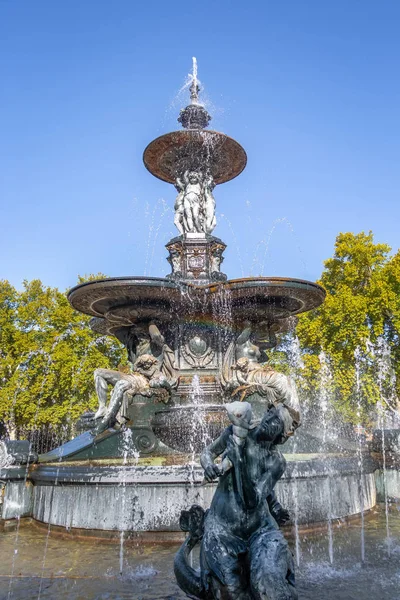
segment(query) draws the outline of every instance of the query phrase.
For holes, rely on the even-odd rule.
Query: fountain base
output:
[[[1,518],[5,520],[27,516],[39,521],[61,527],[105,531],[152,532],[163,536],[165,532],[179,532],[179,518],[181,510],[195,503],[207,508],[210,504],[217,484],[203,484],[203,471],[198,464],[168,465],[170,458],[161,456],[149,458],[136,465],[124,465],[118,460],[113,465],[103,464],[98,460],[89,465],[86,461],[78,462],[31,465],[28,470],[24,466],[3,468],[0,472],[3,488],[3,503],[1,509]],[[337,456],[322,457],[299,455],[289,457],[287,470],[276,486],[277,497],[299,524],[310,524],[357,514],[361,511],[359,491],[360,472],[357,459]],[[366,457],[364,463],[363,485],[364,491],[364,511],[372,508],[376,503],[375,472],[379,476],[378,466],[376,462]]]

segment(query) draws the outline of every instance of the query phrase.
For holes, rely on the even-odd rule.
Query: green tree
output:
[[[93,377],[94,370],[98,367],[115,368],[126,359],[124,349],[116,340],[93,333],[88,324],[90,318],[72,309],[67,300],[66,295],[55,288],[46,287],[38,280],[24,281],[22,291],[18,291],[6,281],[0,281],[0,417],[11,434],[50,425],[56,427],[71,425],[86,409],[93,409],[96,405]],[[96,277],[80,278],[79,282]]]
[[[301,383],[305,395],[315,402],[321,375],[321,352],[325,353],[333,375],[332,388],[335,407],[347,421],[368,423],[371,411],[380,400],[389,408],[396,411],[399,407],[398,399],[400,376],[400,253],[390,256],[391,249],[388,245],[374,243],[373,233],[340,233],[336,239],[334,256],[323,263],[325,267],[319,282],[327,291],[326,301],[318,309],[300,316],[297,331],[300,342],[303,364]]]

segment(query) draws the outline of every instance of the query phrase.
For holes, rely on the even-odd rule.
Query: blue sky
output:
[[[215,189],[218,223],[215,233],[228,244],[223,270],[232,278],[253,274],[276,275],[316,279],[321,273],[323,260],[332,255],[335,236],[341,231],[373,230],[376,239],[398,249],[400,216],[399,119],[400,3],[396,1],[338,0],[328,2],[300,0],[249,2],[208,1],[60,0],[0,0],[0,203],[1,207],[0,276],[19,287],[23,279],[40,278],[46,284],[64,289],[75,284],[78,274],[103,272],[107,275],[164,275],[169,272],[164,245],[176,232],[173,223],[174,187],[152,177],[142,164],[142,153],[149,140],[179,127],[175,117],[188,98],[177,95],[191,66],[191,56],[196,56],[212,119],[211,127],[235,137],[248,152],[248,168],[236,179]]]

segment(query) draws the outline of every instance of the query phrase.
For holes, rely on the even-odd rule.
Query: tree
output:
[[[13,437],[16,433],[51,425],[55,427],[70,426],[85,410],[95,408],[97,402],[94,389],[93,372],[98,367],[115,368],[126,359],[122,345],[110,338],[96,334],[88,327],[90,318],[72,309],[65,295],[55,288],[46,287],[38,280],[23,283],[23,290],[19,292],[6,281],[0,281],[0,417]],[[80,278],[80,282],[96,277]]]
[[[375,244],[372,232],[355,234],[351,233],[340,233],[336,239],[334,256],[325,261],[323,273],[319,282],[327,291],[326,301],[318,309],[300,316],[297,328],[303,364],[301,382],[306,396],[316,403],[316,391],[320,385],[323,356],[332,373],[332,394],[336,408],[347,421],[355,423],[369,423],[371,414],[378,402],[383,402],[390,410],[398,410],[400,406],[398,401],[400,377],[400,253],[390,256],[391,248],[385,244]]]

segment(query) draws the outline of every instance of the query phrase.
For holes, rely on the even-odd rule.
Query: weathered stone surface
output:
[[[376,473],[376,484],[377,502],[385,502],[386,498],[390,501],[400,501],[400,462],[398,465],[387,468],[385,472],[380,468]]]
[[[33,486],[31,481],[13,481],[5,484],[2,506],[1,507],[1,518],[4,520],[18,518],[27,516],[31,516],[33,505]]]
[[[29,477],[33,486],[25,486],[24,482],[15,480],[19,473],[10,469],[9,475],[13,478],[6,483],[5,496],[7,503],[2,518],[12,518],[18,516],[16,506],[21,506],[21,516],[27,514],[28,496],[33,493],[32,515],[38,520],[62,526],[95,529],[116,529],[148,531],[179,531],[178,523],[180,511],[195,503],[200,504],[205,508],[209,507],[216,484],[202,485],[204,471],[198,466],[139,467],[135,466],[94,467],[89,465],[72,466],[55,463],[51,465],[40,465],[31,468]],[[326,459],[289,462],[286,473],[276,486],[277,497],[293,517],[297,505],[299,523],[312,523],[333,518],[341,518],[359,513],[361,509],[359,489],[360,471],[356,459],[337,458],[328,463]],[[374,471],[377,467],[373,461],[365,460],[363,483],[365,492],[364,511],[372,508],[376,502]],[[8,470],[3,469],[0,473],[0,478],[6,480]],[[24,475],[21,468],[20,477]]]

